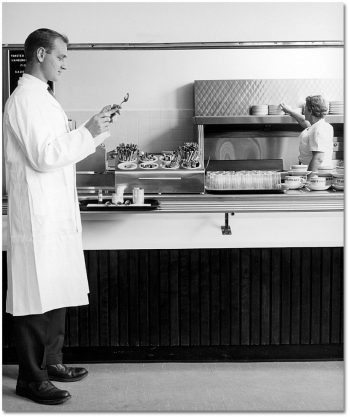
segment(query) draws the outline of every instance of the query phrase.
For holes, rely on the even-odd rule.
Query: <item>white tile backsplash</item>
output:
[[[157,109],[153,110],[123,110],[111,127],[111,137],[106,140],[105,144],[107,151],[114,149],[120,142],[137,144],[141,150],[148,152],[159,152],[163,150],[173,150],[185,142],[193,140],[193,109],[170,109],[162,110]],[[93,116],[94,112],[83,110],[67,111],[68,117],[76,121],[78,126]]]

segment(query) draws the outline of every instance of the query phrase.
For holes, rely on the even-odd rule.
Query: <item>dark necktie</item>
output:
[[[49,93],[55,98],[54,92],[53,91],[51,87],[49,86],[51,85],[48,85],[48,89],[47,87]]]

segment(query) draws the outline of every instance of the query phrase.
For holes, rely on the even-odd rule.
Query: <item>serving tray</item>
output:
[[[127,205],[123,204],[119,205],[107,205],[104,203],[100,203],[96,200],[89,200],[80,202],[80,210],[83,211],[140,211],[155,210],[159,205],[158,200],[152,199],[145,199],[144,204],[131,204]],[[111,199],[107,201],[111,204]],[[124,199],[127,200],[129,199]]]
[[[213,189],[205,188],[205,189],[207,193],[218,194],[283,194],[285,190],[281,189],[270,189],[272,190],[266,189],[244,189],[240,190],[220,189]]]

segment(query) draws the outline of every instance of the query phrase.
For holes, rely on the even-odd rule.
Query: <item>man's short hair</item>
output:
[[[36,55],[37,49],[41,47],[45,48],[47,52],[51,52],[54,46],[54,41],[58,38],[67,44],[70,42],[67,37],[53,30],[45,28],[41,28],[36,30],[29,35],[26,40],[24,46],[24,51],[25,57],[27,62],[31,62]]]
[[[315,96],[310,96],[306,97],[306,106],[311,113],[311,114],[315,116],[315,117],[322,118],[328,113],[328,107],[329,109],[328,103],[324,98],[322,95],[313,95]]]

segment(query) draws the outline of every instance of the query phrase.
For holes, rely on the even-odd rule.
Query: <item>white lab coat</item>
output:
[[[75,182],[75,163],[94,152],[96,147],[110,134],[106,133],[94,138],[84,126],[70,132],[67,117],[60,105],[47,89],[47,84],[35,77],[25,74],[18,82],[18,86],[6,103],[3,122],[4,129],[6,173],[9,209],[8,218],[9,229],[8,272],[8,286],[6,311],[16,316],[20,315],[39,314],[58,308],[88,304],[88,284],[82,245],[81,230],[81,221]]]

